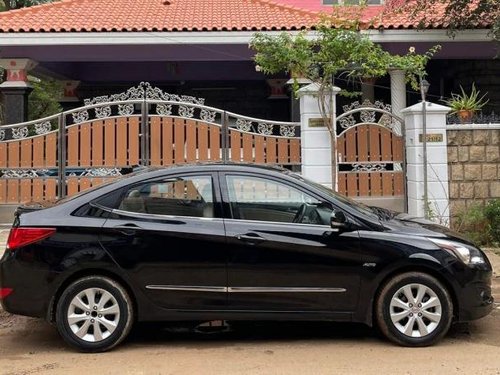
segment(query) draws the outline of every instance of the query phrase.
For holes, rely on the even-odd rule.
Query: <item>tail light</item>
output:
[[[13,292],[13,289],[11,288],[0,288],[0,300],[4,299],[5,298]]]
[[[9,236],[7,242],[7,250],[14,250],[17,248],[25,246],[29,244],[35,243],[40,241],[50,236],[56,232],[56,228],[37,228],[15,227],[10,230]]]

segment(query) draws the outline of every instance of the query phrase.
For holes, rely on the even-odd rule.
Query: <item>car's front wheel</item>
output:
[[[449,293],[444,285],[434,277],[420,272],[410,272],[395,276],[384,285],[379,293],[375,308],[376,318],[379,328],[387,338],[401,345],[408,346],[426,346],[431,345],[440,340],[447,332],[452,322],[453,310],[453,304]]]
[[[132,302],[127,292],[120,284],[109,278],[101,276],[88,276],[75,281],[64,290],[58,302],[56,313],[56,323],[59,332],[66,342],[78,349],[85,352],[100,352],[108,350],[119,344],[128,334],[132,326],[133,318]]]

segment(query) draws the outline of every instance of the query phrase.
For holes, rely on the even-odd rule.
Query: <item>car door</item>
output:
[[[126,270],[137,287],[155,303],[163,308],[172,309],[207,310],[225,309],[227,305],[227,276],[226,271],[227,251],[223,221],[221,217],[219,187],[212,174],[183,174],[142,182],[124,189],[111,217],[105,222],[101,242],[121,267]]]
[[[228,289],[229,308],[237,310],[282,311],[330,311],[345,312],[344,318],[348,319],[357,302],[359,285],[359,276],[356,271],[359,267],[359,237],[357,232],[337,233],[329,226],[332,204],[287,182],[262,175],[226,172],[221,174],[222,195],[228,212],[225,223],[230,252],[228,266]]]

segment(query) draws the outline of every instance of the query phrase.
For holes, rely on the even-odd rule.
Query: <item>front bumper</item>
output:
[[[460,285],[456,291],[456,295],[458,304],[458,310],[455,314],[458,322],[465,322],[481,318],[489,314],[492,310],[494,306],[494,300],[491,287],[492,271],[490,263],[483,265],[474,267],[460,266],[461,270],[455,274]]]

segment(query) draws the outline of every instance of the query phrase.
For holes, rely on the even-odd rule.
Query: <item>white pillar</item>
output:
[[[423,217],[425,205],[429,208],[429,217],[435,221],[447,225],[449,224],[449,203],[447,149],[446,116],[451,108],[433,103],[426,102],[427,136],[427,150],[428,202],[424,202],[424,176],[423,153],[423,136],[422,132],[423,122],[423,104],[419,103],[401,110],[405,123],[406,154],[407,160],[407,181],[408,213],[414,216]]]
[[[332,177],[332,138],[330,132],[323,122],[318,100],[319,84],[313,83],[302,88],[297,92],[300,99],[301,142],[302,162],[302,175],[307,178],[331,188],[333,184]],[[326,102],[331,100],[334,106],[333,114],[335,112],[336,95],[341,90],[337,87],[332,87],[332,98],[326,98]],[[332,121],[333,125],[336,122]]]
[[[392,112],[394,115],[401,116],[402,111],[406,106],[406,92],[405,71],[401,70],[394,69],[389,71],[390,76],[391,90],[391,102]]]

